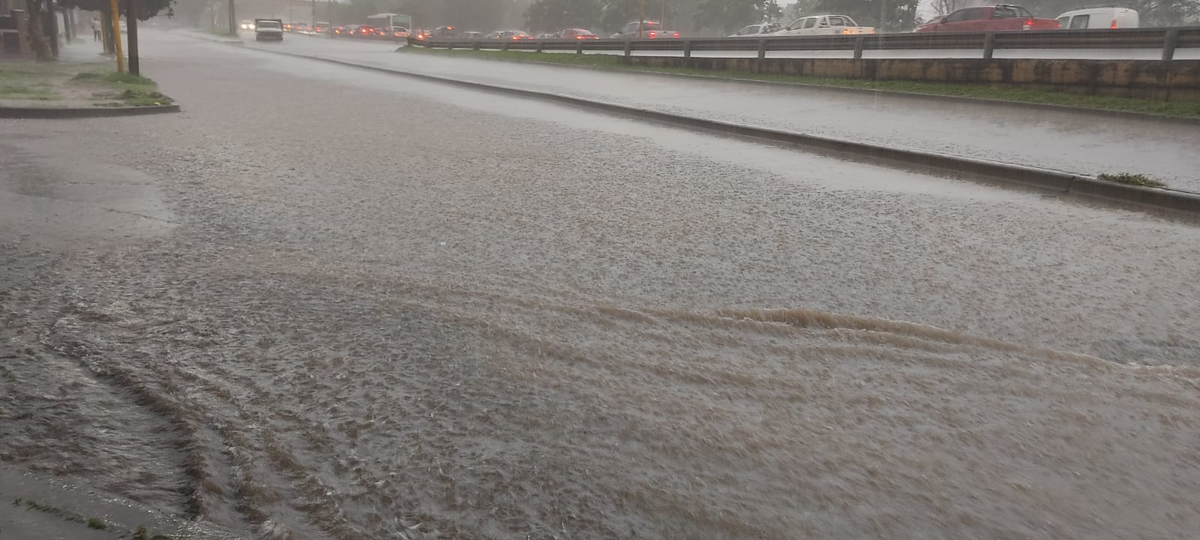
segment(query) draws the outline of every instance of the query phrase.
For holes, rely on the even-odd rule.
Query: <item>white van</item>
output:
[[[1109,7],[1073,10],[1062,14],[1056,18],[1062,29],[1102,29],[1139,28],[1139,15],[1137,11],[1127,8]]]

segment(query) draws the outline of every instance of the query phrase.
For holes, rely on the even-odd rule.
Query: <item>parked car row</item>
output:
[[[992,6],[977,6],[960,9],[915,28],[915,32],[993,32],[1061,29],[1137,28],[1139,24],[1138,12],[1129,8],[1110,7],[1082,9],[1066,12],[1054,19],[1037,18],[1027,9],[1019,5],[1000,4]],[[728,37],[748,37],[814,35],[850,35],[875,33],[875,28],[859,26],[851,17],[844,15],[816,15],[798,18],[786,26],[776,23],[759,23],[745,26]]]
[[[914,32],[991,32],[1066,29],[1135,28],[1139,25],[1139,12],[1126,8],[1110,7],[1073,10],[1052,19],[1037,18],[1025,7],[1009,4],[963,8],[919,26]],[[735,38],[751,38],[771,36],[842,35],[875,34],[876,28],[859,25],[851,16],[831,14],[799,17],[786,25],[770,22],[747,25],[728,37]],[[533,36],[521,30],[498,30],[486,34],[474,31],[460,31],[449,25],[429,30],[412,31],[412,37],[419,40],[449,38],[467,40],[593,40],[601,37],[584,28],[567,28],[554,33],[544,33]],[[370,39],[399,39],[409,37],[410,29],[403,27],[377,27],[369,25],[332,25],[328,22],[304,23],[284,23],[284,32]],[[681,32],[664,29],[660,21],[642,20],[627,23],[609,38],[622,39],[679,39]],[[243,21],[243,28],[253,29],[254,21]]]

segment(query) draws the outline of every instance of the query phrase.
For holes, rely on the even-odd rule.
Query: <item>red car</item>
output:
[[[366,25],[356,27],[354,34],[361,37],[368,37],[373,35],[376,33],[376,29],[374,27]]]
[[[1060,23],[1053,19],[1037,19],[1025,7],[1003,4],[990,7],[973,7],[960,9],[944,17],[918,27],[915,32],[995,32],[1033,30],[1055,30],[1061,27]]]

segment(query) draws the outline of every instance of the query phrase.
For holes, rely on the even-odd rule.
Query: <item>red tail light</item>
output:
[[[653,31],[652,31],[648,33],[648,37],[652,39],[656,37],[657,35],[657,33]]]
[[[1117,29],[1118,27],[1117,19],[1113,19],[1111,22],[1110,29]]]
[[[677,32],[675,32],[673,36],[675,38],[679,38],[680,36],[681,35]]]

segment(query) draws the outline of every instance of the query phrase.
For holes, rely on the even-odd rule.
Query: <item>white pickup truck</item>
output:
[[[772,35],[774,36],[836,35],[875,34],[875,28],[859,26],[851,17],[843,15],[818,15],[802,17],[797,19],[791,23],[784,29]]]
[[[283,41],[283,24],[281,19],[255,19],[254,24],[254,28],[257,41],[271,40],[278,41]]]

